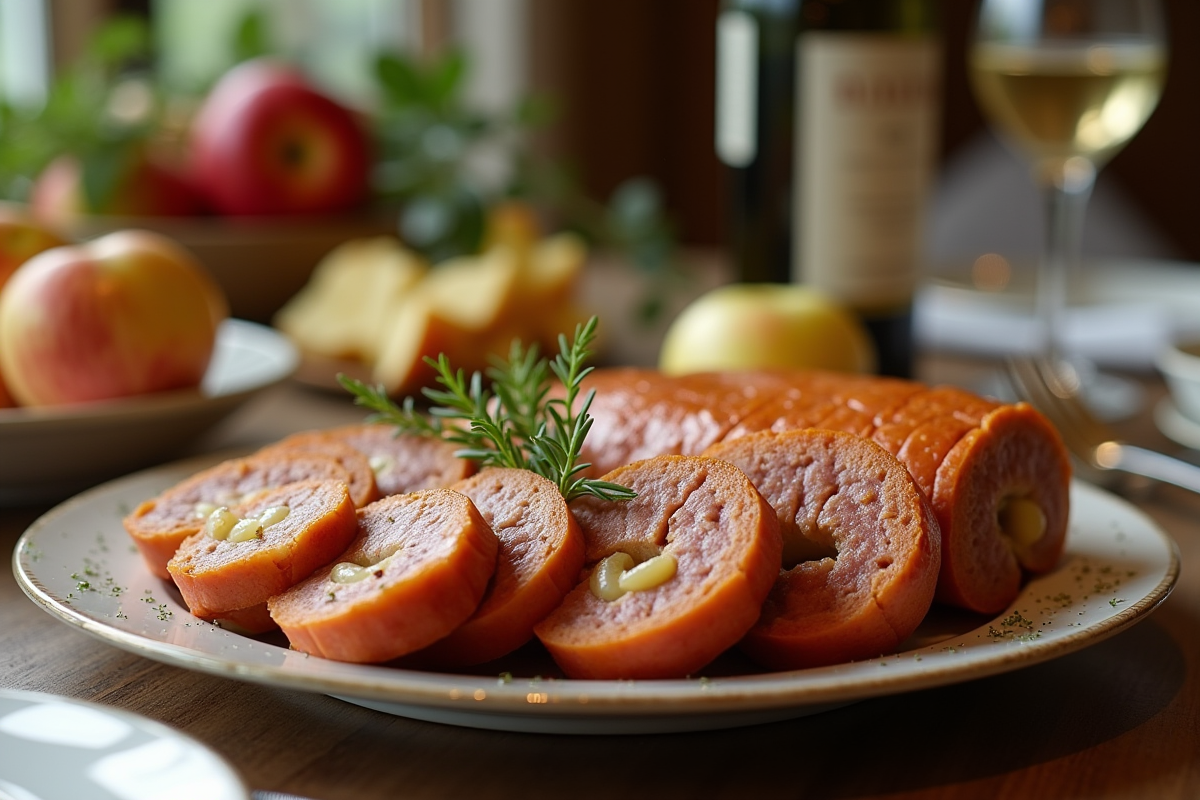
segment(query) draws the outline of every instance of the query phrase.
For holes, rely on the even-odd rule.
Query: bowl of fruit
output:
[[[320,89],[294,66],[273,58],[255,58],[226,71],[181,122],[128,140],[123,147],[56,154],[34,178],[27,203],[37,220],[70,240],[86,240],[119,230],[146,229],[166,235],[190,250],[211,272],[225,293],[234,317],[264,322],[305,283],[317,261],[338,244],[351,238],[394,231],[396,212],[370,206],[368,179],[373,156],[367,128],[355,112]]]

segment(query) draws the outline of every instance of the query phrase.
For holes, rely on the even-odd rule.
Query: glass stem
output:
[[[1047,224],[1044,255],[1039,266],[1037,288],[1036,311],[1040,326],[1041,352],[1051,363],[1060,364],[1064,360],[1063,329],[1067,308],[1069,277],[1078,272],[1082,251],[1085,211],[1095,182],[1096,168],[1088,159],[1075,157],[1057,165],[1056,169],[1044,171],[1041,177],[1045,199]]]

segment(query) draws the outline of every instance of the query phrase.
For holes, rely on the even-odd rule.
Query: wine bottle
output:
[[[836,298],[859,314],[875,340],[881,374],[910,376],[913,369],[912,309],[923,249],[924,212],[933,169],[937,137],[941,57],[936,18],[937,0],[802,0],[796,42],[795,158],[792,277]]]
[[[725,166],[727,227],[736,274],[741,281],[786,283],[790,280],[792,256],[792,172],[794,141],[795,47],[800,0],[724,0],[717,22],[716,153]]]

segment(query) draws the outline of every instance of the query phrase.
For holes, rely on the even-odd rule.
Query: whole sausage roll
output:
[[[1024,573],[1052,570],[1062,553],[1067,528],[1070,462],[1058,433],[1043,416],[1026,403],[1006,404],[953,387],[931,387],[902,379],[820,372],[782,372],[708,373],[669,377],[650,369],[598,369],[588,376],[585,386],[598,392],[589,411],[595,419],[582,457],[598,475],[624,464],[661,454],[697,455],[712,445],[762,431],[783,431],[814,428],[849,432],[875,441],[907,467],[932,506],[942,533],[942,562],[937,588],[937,600],[985,614],[1000,613],[1017,597]]]

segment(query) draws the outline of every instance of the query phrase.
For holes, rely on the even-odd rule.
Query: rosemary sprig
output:
[[[492,381],[497,400],[507,411],[510,421],[518,435],[527,439],[537,433],[539,415],[544,407],[549,389],[547,360],[539,357],[539,350],[536,342],[525,349],[519,340],[514,340],[510,347],[509,359],[505,361],[497,358],[492,358],[492,367],[487,370],[487,375]]]
[[[460,445],[457,456],[477,461],[480,465],[529,469],[554,482],[567,502],[586,494],[607,500],[629,500],[637,495],[619,484],[580,476],[591,465],[579,461],[582,445],[594,421],[588,412],[595,394],[592,389],[576,409],[582,381],[593,369],[584,365],[591,354],[589,347],[595,336],[597,320],[594,316],[586,324],[576,327],[574,338],[569,344],[564,334],[559,336],[559,354],[551,361],[539,356],[536,344],[527,348],[514,341],[507,361],[496,359],[486,373],[491,386],[484,388],[484,376],[476,371],[468,378],[462,370],[454,370],[445,354],[424,360],[435,370],[438,387],[421,390],[432,405],[429,418],[417,411],[411,396],[398,405],[390,399],[382,386],[371,386],[339,373],[337,381],[353,395],[355,403],[371,410],[368,421],[393,424],[398,434],[430,435]],[[564,385],[562,397],[550,397],[551,373]]]
[[[366,418],[366,423],[384,423],[391,424],[397,428],[397,433],[410,433],[438,437],[442,437],[444,432],[439,420],[426,417],[415,409],[414,399],[410,397],[406,398],[401,405],[397,405],[388,395],[382,385],[372,386],[339,372],[337,379],[340,384],[354,395],[354,403],[369,409],[373,412]]]

